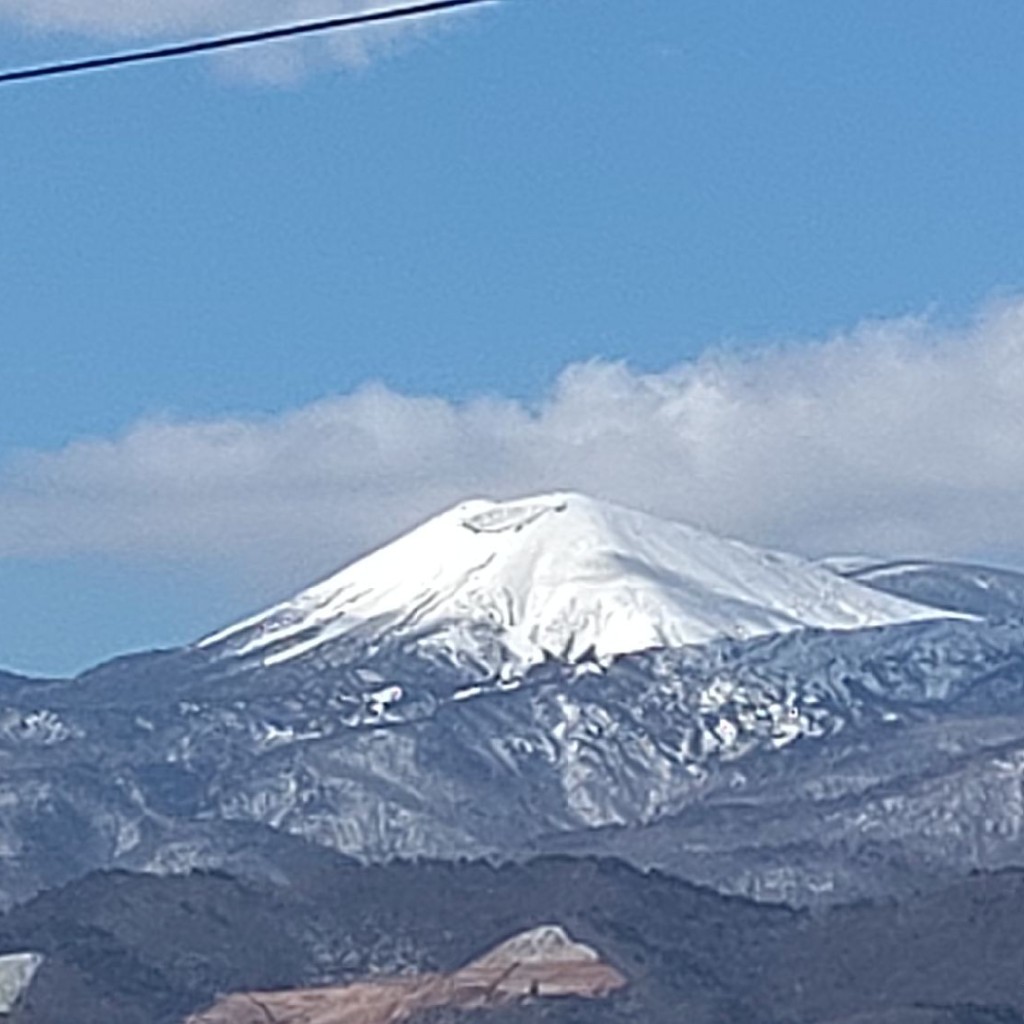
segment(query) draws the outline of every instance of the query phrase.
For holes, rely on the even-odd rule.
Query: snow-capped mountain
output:
[[[504,503],[472,502],[453,509],[287,602],[186,648],[121,658],[66,682],[0,677],[0,901],[17,898],[99,866],[175,872],[205,866],[277,876],[303,840],[369,861],[401,857],[520,857],[538,849],[603,850],[722,888],[802,901],[869,895],[917,884],[923,864],[932,875],[1024,861],[1024,575],[972,567],[856,561],[813,565],[571,493]]]
[[[771,552],[579,494],[559,493],[506,502],[475,500],[453,508],[288,601],[202,640],[199,647],[257,659],[267,666],[283,664],[331,644],[356,644],[369,651],[383,643],[410,638],[459,662],[472,658],[505,675],[552,658],[572,662],[589,657],[605,663],[615,655],[657,647],[675,647],[729,637],[741,639],[808,627],[848,630],[942,617],[943,613],[859,584],[794,556]]]

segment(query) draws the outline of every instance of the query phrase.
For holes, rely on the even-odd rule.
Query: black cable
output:
[[[4,72],[0,72],[0,84],[59,76],[124,65],[165,59],[342,29],[351,27],[438,13],[458,8],[493,3],[497,0],[430,0],[410,6],[378,10],[351,15],[181,43],[161,47]]]

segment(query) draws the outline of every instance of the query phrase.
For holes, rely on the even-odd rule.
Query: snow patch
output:
[[[31,984],[44,959],[42,955],[32,952],[0,956],[0,1014],[7,1015],[15,1011]]]
[[[477,961],[476,965],[496,966],[502,964],[569,963],[573,962],[592,963],[601,961],[600,955],[592,948],[571,938],[561,925],[544,925],[515,936],[504,942]]]

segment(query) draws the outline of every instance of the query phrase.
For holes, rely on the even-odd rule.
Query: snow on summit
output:
[[[844,630],[941,617],[941,612],[875,591],[795,556],[766,551],[685,525],[575,493],[558,493],[505,502],[472,500],[446,511],[288,601],[201,641],[201,647],[216,647],[272,665],[285,662],[332,643],[355,640],[375,647],[389,639],[412,639],[458,658],[468,656],[492,662],[498,649],[503,669],[522,667],[552,657],[575,661],[588,657],[600,659],[652,647],[700,643],[724,637],[742,638],[809,627]]]

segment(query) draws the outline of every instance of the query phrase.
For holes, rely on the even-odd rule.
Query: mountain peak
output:
[[[724,637],[742,638],[808,627],[847,630],[943,616],[941,612],[874,591],[795,556],[766,551],[682,524],[572,492],[558,492],[509,501],[478,499],[460,503],[286,602],[200,641],[201,648],[221,648],[274,665],[300,657],[333,642],[358,642],[374,646],[394,638],[412,639],[455,657],[468,656],[512,670],[553,657],[573,662],[590,657],[600,660],[644,648],[701,643]]]

